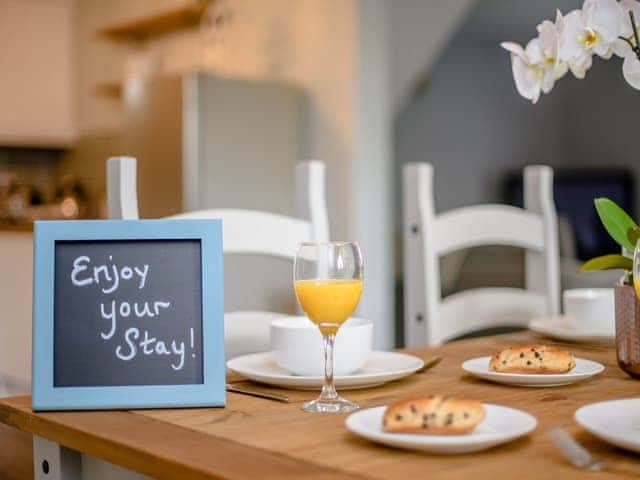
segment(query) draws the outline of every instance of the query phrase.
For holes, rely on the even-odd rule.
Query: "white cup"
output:
[[[270,332],[271,347],[279,366],[297,375],[310,376],[320,376],[324,374],[324,361],[322,336],[317,325],[313,324],[307,317],[286,317],[274,320],[271,325]],[[373,325],[371,321],[352,317],[341,326],[336,336],[334,351],[334,375],[348,375],[363,367],[372,351]]]
[[[573,327],[580,330],[611,334],[615,333],[614,288],[579,288],[566,290],[563,293],[564,312]]]

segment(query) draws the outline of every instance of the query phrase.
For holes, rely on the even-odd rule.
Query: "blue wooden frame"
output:
[[[33,317],[32,368],[32,410],[62,410],[225,406],[224,330],[223,325],[223,284],[222,229],[221,220],[97,220],[93,221],[47,221],[35,223],[34,235]],[[200,240],[202,264],[202,298],[203,384],[193,385],[159,385],[91,387],[53,387],[53,350],[55,245],[57,241],[123,240],[175,240],[179,239]]]

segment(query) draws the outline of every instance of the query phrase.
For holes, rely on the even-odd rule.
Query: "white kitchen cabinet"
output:
[[[73,85],[74,0],[0,0],[0,146],[66,147],[71,143],[75,135],[72,93]]]

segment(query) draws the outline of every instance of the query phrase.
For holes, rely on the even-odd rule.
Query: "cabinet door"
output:
[[[35,146],[55,147],[68,145],[74,137],[72,98],[73,0],[0,0],[0,145]]]

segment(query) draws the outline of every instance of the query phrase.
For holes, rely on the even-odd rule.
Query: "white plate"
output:
[[[529,433],[536,428],[537,422],[535,417],[522,411],[502,406],[490,404],[483,404],[486,414],[484,418],[471,433],[462,435],[431,435],[419,434],[387,433],[382,430],[382,420],[386,407],[378,407],[362,410],[352,414],[346,419],[346,426],[351,432],[375,442],[399,448],[415,450],[441,454],[460,454],[474,452],[490,448],[513,440]]]
[[[409,375],[413,373],[424,365],[423,360],[415,356],[393,352],[373,351],[364,367],[353,374],[333,377],[337,389],[348,389],[365,388],[380,385]],[[287,388],[307,390],[316,390],[321,388],[323,381],[322,376],[298,376],[293,374],[277,365],[273,352],[265,352],[233,358],[226,363],[228,369],[254,381]]]
[[[615,341],[615,332],[609,332],[578,329],[571,324],[567,316],[561,315],[556,316],[551,316],[534,318],[528,323],[528,328],[533,331],[556,339],[575,342],[613,344]]]
[[[616,446],[640,453],[640,398],[623,399],[594,403],[579,408],[575,413],[574,418],[583,428],[599,438]]]
[[[466,361],[462,365],[463,370],[477,377],[497,383],[512,385],[531,387],[548,387],[572,384],[587,379],[604,371],[604,366],[599,363],[593,361],[580,358],[575,358],[576,366],[570,372],[562,374],[534,374],[504,373],[494,372],[489,369],[490,356],[471,359]]]

